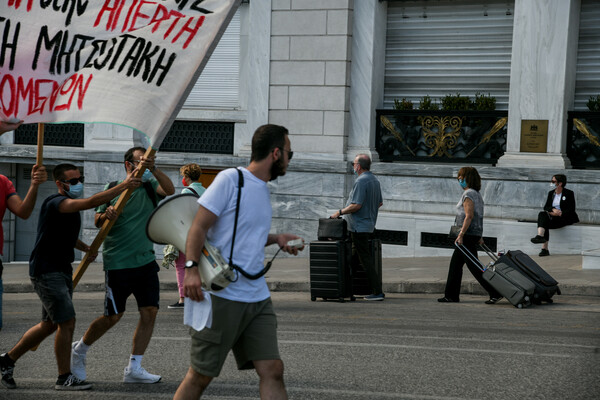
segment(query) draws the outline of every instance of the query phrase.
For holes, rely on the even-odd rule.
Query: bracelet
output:
[[[341,210],[340,208],[339,213],[340,216],[343,215],[342,208]]]

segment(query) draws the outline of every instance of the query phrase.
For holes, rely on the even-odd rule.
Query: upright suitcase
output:
[[[493,261],[489,267],[484,266],[464,245],[461,245],[455,244],[463,253],[470,260],[483,272],[482,277],[486,281],[513,305],[518,308],[522,308],[530,305],[534,294],[535,285],[517,269],[499,260]],[[490,252],[488,248],[484,247],[493,260],[495,259],[494,255]]]
[[[352,295],[371,295],[371,287],[366,273],[362,265],[357,258],[352,260]],[[382,280],[382,255],[381,253],[382,243],[380,239],[373,239],[369,241],[373,262],[376,268],[380,285]]]
[[[310,290],[311,300],[314,301],[318,298],[329,299],[334,299],[344,302],[345,298],[349,298],[353,300],[350,270],[351,250],[351,245],[349,241],[345,240],[338,240],[334,241],[314,241],[310,243]]]
[[[560,295],[561,294],[558,282],[533,260],[526,254],[518,250],[509,251],[498,259],[500,260],[498,261],[510,264],[521,272],[534,283],[535,287],[534,293],[532,301],[536,304],[540,304],[544,301],[549,303],[553,302],[552,297],[556,294]]]

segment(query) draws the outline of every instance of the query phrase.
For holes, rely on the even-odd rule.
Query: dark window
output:
[[[421,232],[421,247],[443,248],[454,249],[454,239],[450,239],[448,234],[433,233],[425,232]],[[497,249],[497,238],[493,237],[484,237],[484,242],[494,253]]]
[[[44,145],[55,146],[80,147],[84,147],[84,124],[72,123],[66,124],[45,124],[44,129]],[[15,144],[37,145],[37,140],[38,124],[24,124],[15,131],[14,140]]]
[[[408,241],[408,231],[380,230],[378,228],[375,232],[375,237],[381,240],[383,244],[402,245],[406,246]]]
[[[185,152],[202,153],[225,154],[233,154],[234,123],[226,122],[175,121],[158,150],[166,152]]]

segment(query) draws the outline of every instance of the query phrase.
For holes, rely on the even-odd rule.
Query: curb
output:
[[[386,283],[383,284],[383,289],[385,293],[405,293],[416,294],[420,293],[429,294],[444,293],[445,282],[420,282],[402,281],[404,282]],[[582,296],[593,296],[600,297],[600,286],[589,286],[569,284],[560,284],[560,288],[563,295]],[[310,286],[308,282],[291,282],[271,281],[267,283],[271,292],[310,292]],[[33,286],[29,283],[4,283],[4,293],[34,293]],[[478,295],[484,295],[486,294],[482,287],[476,282],[464,282],[461,287],[461,294]],[[75,288],[74,292],[104,292],[105,288],[104,283],[82,283]],[[176,282],[164,282],[160,284],[160,291],[178,291]]]

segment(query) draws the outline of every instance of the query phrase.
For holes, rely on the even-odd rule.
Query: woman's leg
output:
[[[451,300],[458,301],[460,296],[460,288],[462,279],[463,267],[465,260],[461,250],[455,249],[450,261],[447,280],[445,288],[445,297]]]
[[[182,303],[185,296],[184,293],[183,283],[185,275],[185,265],[186,257],[184,253],[180,251],[179,256],[176,261],[176,270],[177,282],[180,300]]]

